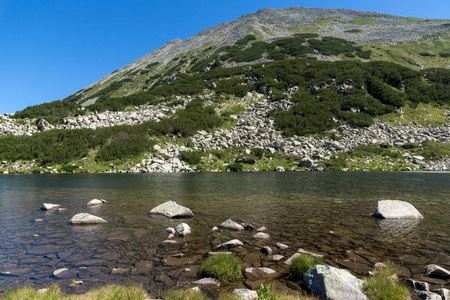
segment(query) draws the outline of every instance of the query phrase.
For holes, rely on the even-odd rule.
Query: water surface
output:
[[[278,254],[289,257],[300,248],[310,251],[326,254],[326,264],[347,268],[361,278],[378,261],[392,260],[400,265],[401,275],[449,287],[448,282],[424,277],[423,270],[426,264],[435,263],[450,269],[449,249],[450,173],[328,172],[287,172],[281,173],[101,174],[80,174],[0,176],[0,292],[17,286],[30,285],[41,287],[57,281],[66,292],[79,293],[96,286],[111,283],[125,284],[138,283],[155,295],[167,288],[201,278],[197,271],[209,252],[215,250],[216,245],[237,237],[244,242],[245,248],[234,251],[244,267],[268,266],[282,273],[287,270],[282,262],[274,262],[258,250],[268,244]],[[379,201],[383,199],[398,199],[410,202],[425,216],[424,220],[381,221],[370,217]],[[211,229],[228,218],[252,224],[256,227],[265,226],[271,237],[268,241],[257,241],[251,238],[255,232],[232,232],[224,229],[212,234]],[[168,200],[172,200],[193,210],[195,217],[191,219],[175,220],[148,214],[152,208]],[[178,244],[170,245],[161,243],[167,238],[166,228],[175,226],[181,222],[187,222],[194,232],[186,238],[176,238]],[[73,226],[69,224],[70,217],[79,212],[88,212],[107,219],[107,224],[88,226]],[[45,202],[60,204],[68,210],[43,212],[39,208]],[[95,207],[85,207],[86,203],[93,198],[106,199],[108,203]],[[251,287],[253,283],[251,278],[244,278],[230,287]],[[273,247],[276,242],[288,244],[290,248],[282,251]],[[52,272],[60,268],[70,269],[59,277],[52,276]],[[85,282],[81,287],[69,287],[73,279]]]

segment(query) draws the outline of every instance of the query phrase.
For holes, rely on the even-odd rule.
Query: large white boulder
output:
[[[423,217],[420,213],[414,206],[407,202],[398,200],[382,200],[378,201],[378,205],[375,212],[375,217],[379,218],[388,219],[423,219]]]
[[[351,299],[360,300],[370,300],[363,292],[363,288],[364,282],[351,274],[347,270],[339,269],[334,267],[322,265],[316,265],[307,272],[303,274],[303,280],[308,289],[321,298],[333,300]]]
[[[80,213],[75,215],[69,220],[70,224],[77,225],[97,224],[107,223],[107,221],[100,217],[95,216],[87,213]]]
[[[61,207],[62,206],[58,204],[44,203],[43,204],[40,209],[43,210],[51,210],[56,209]]]
[[[168,201],[162,204],[161,204],[154,208],[149,212],[152,214],[159,214],[172,218],[185,218],[192,217],[194,216],[192,212],[189,208],[182,206],[173,201]]]

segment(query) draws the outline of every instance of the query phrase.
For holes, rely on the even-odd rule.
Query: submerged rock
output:
[[[203,278],[194,282],[193,283],[201,286],[208,285],[213,285],[217,287],[220,287],[220,283],[218,279],[212,278]]]
[[[79,225],[96,224],[107,223],[107,221],[100,217],[95,216],[87,213],[80,213],[75,215],[69,220],[70,224],[75,225]]]
[[[187,218],[192,217],[194,216],[192,212],[189,208],[182,206],[173,201],[168,201],[162,204],[161,204],[154,208],[149,212],[152,214],[159,214],[172,218]]]
[[[226,228],[228,229],[241,231],[244,230],[244,227],[241,225],[230,219],[227,219],[227,220],[220,224],[220,227]]]
[[[86,206],[91,206],[100,205],[106,203],[107,201],[103,199],[93,199],[87,203]]]
[[[271,238],[270,237],[270,235],[266,233],[262,232],[259,232],[253,236],[253,239],[263,240]]]
[[[414,206],[407,202],[398,200],[382,200],[378,201],[378,205],[375,212],[374,216],[378,218],[389,219],[423,219],[423,217],[420,213]]]
[[[348,271],[329,266],[321,265],[316,265],[303,275],[303,280],[308,289],[320,297],[332,300],[350,299],[361,300],[370,300],[363,292],[363,288],[364,282],[351,274]]]

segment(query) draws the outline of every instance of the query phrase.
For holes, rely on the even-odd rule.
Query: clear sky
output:
[[[0,0],[0,113],[11,113],[29,106],[62,99],[174,39],[185,39],[211,26],[233,20],[243,15],[254,12],[261,8],[283,8],[294,6],[366,10],[403,16],[426,18],[450,19],[450,0],[377,0],[373,1],[353,0],[290,1],[286,0],[214,0],[210,1],[198,0],[45,0]]]

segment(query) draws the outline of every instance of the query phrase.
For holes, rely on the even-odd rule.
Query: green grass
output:
[[[202,274],[216,278],[223,284],[227,284],[234,281],[240,277],[241,273],[241,268],[239,262],[233,255],[225,254],[218,254],[208,258],[206,262],[202,265],[201,270]]]
[[[363,30],[357,29],[354,29],[345,31],[343,32],[348,33],[354,34],[363,32]]]
[[[6,291],[0,299],[5,300],[82,300],[102,300],[106,299],[111,300],[119,300],[123,299],[134,300],[142,300],[148,298],[146,291],[140,287],[132,286],[127,287],[123,286],[110,285],[102,287],[98,289],[92,290],[85,294],[79,295],[64,295],[56,284],[53,284],[44,291],[39,291],[30,287],[26,287],[15,290]]]
[[[374,277],[364,278],[365,284],[365,294],[369,296],[371,300],[404,300],[411,299],[407,289],[399,284],[399,283],[392,277],[396,275],[396,270],[395,266],[391,263],[387,263],[385,266],[375,272],[373,276]]]
[[[335,16],[337,17],[326,17],[320,18],[315,20],[315,24],[321,26],[329,26],[336,22],[338,22],[343,18],[341,17]]]
[[[300,26],[296,26],[288,28],[288,30],[292,33],[320,33],[322,30],[323,29],[316,25],[298,25]]]
[[[314,256],[306,254],[301,254],[296,257],[292,259],[291,264],[289,268],[289,273],[291,278],[301,278],[303,274],[316,265],[323,264],[323,260],[321,258]]]
[[[450,110],[450,107],[438,107],[435,105],[431,104],[419,103],[416,108],[409,105],[403,107],[401,111],[398,110],[378,117],[381,121],[389,123],[395,125],[401,124],[406,125],[411,125],[415,122],[420,125],[427,127],[443,127],[446,122],[447,124],[448,119],[445,115],[448,110]]]
[[[365,25],[374,25],[376,23],[376,19],[372,18],[361,17],[357,17],[353,19],[353,21],[348,22],[349,24],[362,26]]]
[[[206,300],[208,299],[202,292],[198,292],[190,289],[172,289],[167,291],[164,297],[165,300]]]
[[[256,38],[257,39],[253,41],[249,41],[251,42],[248,44],[250,44],[256,41],[261,41],[263,39],[263,35],[257,30],[253,29],[254,30],[246,30],[245,33],[247,35],[251,35],[253,34]]]
[[[275,36],[275,35],[271,30],[270,28],[263,26],[261,26],[261,28],[267,35],[271,36]]]

